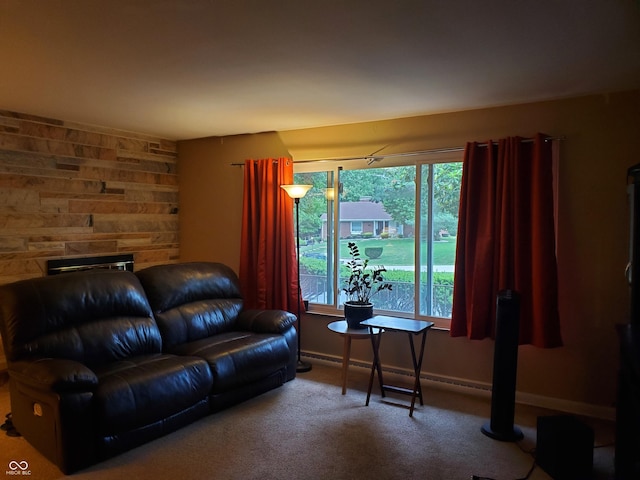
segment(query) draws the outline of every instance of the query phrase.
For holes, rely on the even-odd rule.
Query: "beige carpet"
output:
[[[259,479],[263,480],[302,479],[423,479],[469,480],[473,475],[508,480],[524,478],[535,462],[530,452],[536,445],[536,417],[554,412],[517,405],[515,424],[524,431],[525,439],[517,444],[492,440],[481,433],[480,428],[490,417],[490,400],[431,388],[425,388],[425,406],[417,406],[413,419],[408,416],[406,397],[401,397],[393,404],[382,401],[376,389],[369,407],[365,406],[367,374],[365,370],[351,369],[347,395],[341,395],[339,366],[315,363],[311,372],[299,374],[297,378],[280,388],[227,410],[207,417],[174,433],[73,475],[74,479]],[[0,476],[11,461],[28,461],[32,479],[56,479],[64,476],[21,438],[9,437],[0,432]],[[613,427],[610,422],[588,421],[596,433],[596,445],[610,444],[594,450],[595,479],[613,478]],[[9,388],[5,385],[0,388],[0,414],[9,412]],[[551,478],[537,466],[529,478],[538,480]]]

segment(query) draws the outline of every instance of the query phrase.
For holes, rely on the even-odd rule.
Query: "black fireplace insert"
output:
[[[48,260],[47,265],[47,275],[53,275],[63,273],[81,271],[95,269],[103,269],[124,270],[133,271],[134,263],[133,254],[120,254],[118,255],[98,256],[78,258],[66,258],[62,259]]]

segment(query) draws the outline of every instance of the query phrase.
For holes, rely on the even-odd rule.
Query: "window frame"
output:
[[[415,167],[416,191],[414,219],[416,232],[421,232],[420,200],[422,181],[422,166],[426,164],[453,163],[462,163],[464,151],[461,149],[427,152],[416,154],[401,154],[385,157],[381,160],[374,162],[367,158],[342,160],[338,159],[313,161],[309,160],[294,162],[294,175],[300,173],[333,172],[334,190],[339,190],[340,172],[344,170],[358,170],[376,168],[411,166]],[[340,287],[338,277],[335,273],[339,271],[339,255],[334,255],[332,261],[334,300],[333,305],[326,304],[310,303],[307,313],[334,316],[343,316],[342,310],[338,308]],[[414,313],[405,313],[376,309],[377,314],[431,321],[435,323],[434,327],[449,330],[451,318],[437,317],[421,314],[419,308],[419,297],[414,295]],[[339,200],[328,200],[332,208],[333,228],[333,252],[339,252],[340,244],[339,232],[341,220],[339,214]],[[418,292],[420,288],[420,237],[418,233],[414,245],[414,263],[417,267],[414,271],[414,287]],[[427,220],[432,223],[432,211]]]

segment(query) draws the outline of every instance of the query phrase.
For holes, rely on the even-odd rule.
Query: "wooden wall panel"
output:
[[[47,259],[133,253],[136,270],[156,264],[177,262],[179,258],[177,155],[175,142],[146,135],[71,123],[59,120],[0,110],[0,284],[45,275]]]

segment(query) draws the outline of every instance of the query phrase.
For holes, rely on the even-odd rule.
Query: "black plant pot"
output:
[[[361,322],[372,317],[373,315],[373,307],[372,303],[362,304],[350,301],[346,301],[344,305],[345,320],[346,320],[349,328],[360,329],[367,328],[361,325]]]

